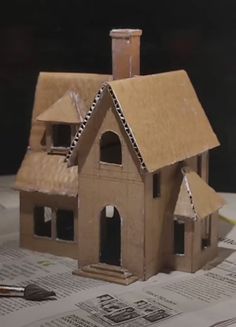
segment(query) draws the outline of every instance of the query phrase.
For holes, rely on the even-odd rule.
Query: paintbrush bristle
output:
[[[46,290],[34,284],[30,284],[26,286],[24,292],[24,298],[28,300],[39,301],[44,300],[48,298],[56,295],[55,292]]]

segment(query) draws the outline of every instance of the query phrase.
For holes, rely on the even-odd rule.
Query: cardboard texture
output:
[[[123,123],[127,125],[134,146],[141,155],[140,160],[144,162],[146,168],[150,172],[206,151],[219,145],[218,141],[200,104],[194,91],[186,72],[181,71],[138,77],[128,79],[115,81],[108,83],[114,95],[114,99],[117,109],[121,111],[121,118]],[[71,158],[69,162],[74,163]],[[72,158],[77,156],[72,154]],[[89,115],[91,120],[92,114]]]
[[[140,73],[140,36],[142,35],[142,31],[138,29],[114,29],[109,33],[112,38],[112,56],[113,78],[116,80],[122,78],[126,78],[141,74]]]
[[[41,73],[37,85],[33,112],[30,145],[31,150],[27,153],[17,176],[16,187],[21,190],[21,206],[20,213],[22,246],[29,248],[78,258],[79,268],[74,274],[120,283],[126,285],[138,279],[144,280],[166,268],[194,272],[217,254],[217,211],[225,202],[206,184],[208,177],[208,150],[220,145],[212,129],[186,72],[181,70],[167,73],[140,76],[139,58],[141,30],[120,29],[111,31],[113,64],[113,81],[110,75],[58,73]],[[57,214],[59,209],[73,211],[74,237],[71,241],[58,240],[58,219]],[[71,146],[66,155],[67,147],[60,149],[60,155],[55,154],[53,126],[58,124],[66,124],[71,127],[71,134],[75,133]],[[52,213],[52,234],[50,238],[34,235],[36,221],[35,210],[37,206]],[[70,213],[63,223],[69,221]],[[42,142],[44,136],[46,141]]]
[[[39,122],[36,118],[62,97],[67,91],[72,89],[76,89],[88,110],[90,107],[95,95],[103,82],[112,78],[108,75],[73,73],[59,73],[41,72],[39,76],[36,88],[34,104],[32,116],[32,120],[29,144],[31,149],[35,151],[39,151],[44,149],[41,143],[45,130],[45,125]]]
[[[44,152],[33,152],[29,151],[26,155],[18,172],[16,179],[15,188],[26,191],[32,192],[36,191],[48,194],[54,194],[65,195],[74,197],[78,195],[78,178],[77,167],[68,168],[64,160],[64,156],[54,155],[49,155]]]
[[[55,255],[61,256],[65,256],[74,258],[78,258],[77,232],[78,216],[78,197],[73,197],[57,195],[50,195],[39,192],[29,192],[21,191],[20,196],[20,245],[25,248],[35,251],[45,252],[49,252]],[[43,207],[46,206],[57,210],[60,209],[65,209],[73,211],[74,215],[74,230],[75,232],[73,241],[65,241],[58,238],[56,226],[56,219],[52,218],[51,225],[51,237],[43,237],[35,235],[34,211],[35,207]]]
[[[190,218],[195,220],[204,218],[208,217],[211,213],[215,212],[222,207],[225,203],[221,196],[220,196],[200,178],[198,174],[186,168],[182,168],[183,176],[183,180],[181,185],[178,199],[176,205],[174,213],[176,216],[180,216]]]
[[[38,121],[49,122],[61,122],[74,124],[78,124],[82,122],[84,117],[87,112],[86,106],[85,105],[83,101],[80,97],[79,94],[73,91],[69,91],[65,93],[65,95],[56,102],[45,111],[36,118]]]

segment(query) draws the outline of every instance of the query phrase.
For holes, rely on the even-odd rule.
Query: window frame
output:
[[[70,128],[70,145],[74,138],[74,137],[78,129],[77,126],[77,124],[59,123],[51,123],[46,126],[46,148],[48,153],[51,154],[66,154],[68,150],[70,147],[70,146],[69,144],[68,147],[59,146],[55,146],[54,144],[53,135],[53,129],[55,126],[64,125],[69,127]]]
[[[51,239],[52,237],[52,219],[46,221],[45,216],[45,208],[51,208],[47,206],[43,206],[35,205],[33,209],[33,232],[34,236],[41,238]],[[50,235],[41,235],[38,233],[36,233],[38,228],[39,229],[40,229],[39,225],[48,223],[50,220]],[[35,222],[37,221],[35,220],[39,220],[39,219],[44,221]],[[42,211],[41,213],[39,212]]]
[[[63,208],[57,208],[49,206],[44,205],[35,205],[33,209],[33,236],[36,238],[48,239],[49,240],[68,243],[75,243],[77,240],[76,219],[76,215],[74,210],[73,209]],[[73,214],[73,240],[69,240],[61,238],[58,237],[57,224],[57,212],[58,210],[71,211]],[[51,215],[52,215],[50,220],[51,222],[51,236],[47,236],[39,235],[35,233],[36,226],[35,225],[35,208],[41,208],[45,209],[46,208],[50,208],[52,213]]]

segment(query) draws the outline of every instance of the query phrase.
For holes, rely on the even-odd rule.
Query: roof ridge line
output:
[[[137,144],[134,136],[131,129],[128,124],[125,118],[119,102],[112,88],[109,83],[107,83],[108,87],[108,90],[112,98],[113,103],[115,107],[115,109],[118,115],[126,133],[130,141],[135,152],[140,163],[141,169],[147,169],[144,161]]]
[[[86,115],[77,132],[75,135],[70,147],[70,148],[67,153],[65,158],[65,162],[69,163],[70,160],[73,154],[73,151],[77,144],[80,137],[84,130],[87,123],[91,117],[92,114],[96,106],[96,105],[100,98],[107,84],[108,83],[104,83],[97,93],[89,110]]]

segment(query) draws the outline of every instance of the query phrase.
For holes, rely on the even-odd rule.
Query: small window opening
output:
[[[153,175],[153,198],[159,198],[161,195],[161,178],[160,173],[156,173],[154,174]]]
[[[185,251],[185,223],[182,221],[178,220],[174,220],[174,253],[178,255],[184,255]]]
[[[202,176],[202,168],[203,170],[202,163],[203,165],[202,155],[198,155],[197,158],[197,172],[200,177]]]
[[[105,132],[102,136],[100,143],[100,161],[108,163],[121,164],[122,162],[122,158],[121,143],[119,138],[118,135],[112,132]]]
[[[51,226],[52,212],[51,208],[47,207],[35,207],[34,210],[34,234],[38,236],[47,237],[51,237]]]
[[[201,244],[202,250],[210,246],[211,244],[211,216],[204,218],[201,222]]]
[[[56,224],[57,238],[63,240],[73,241],[74,239],[74,215],[73,211],[69,210],[64,210],[58,209],[56,213]]]
[[[56,147],[69,147],[71,143],[71,129],[70,125],[62,124],[58,125],[53,125],[52,128],[52,134],[53,146]]]

